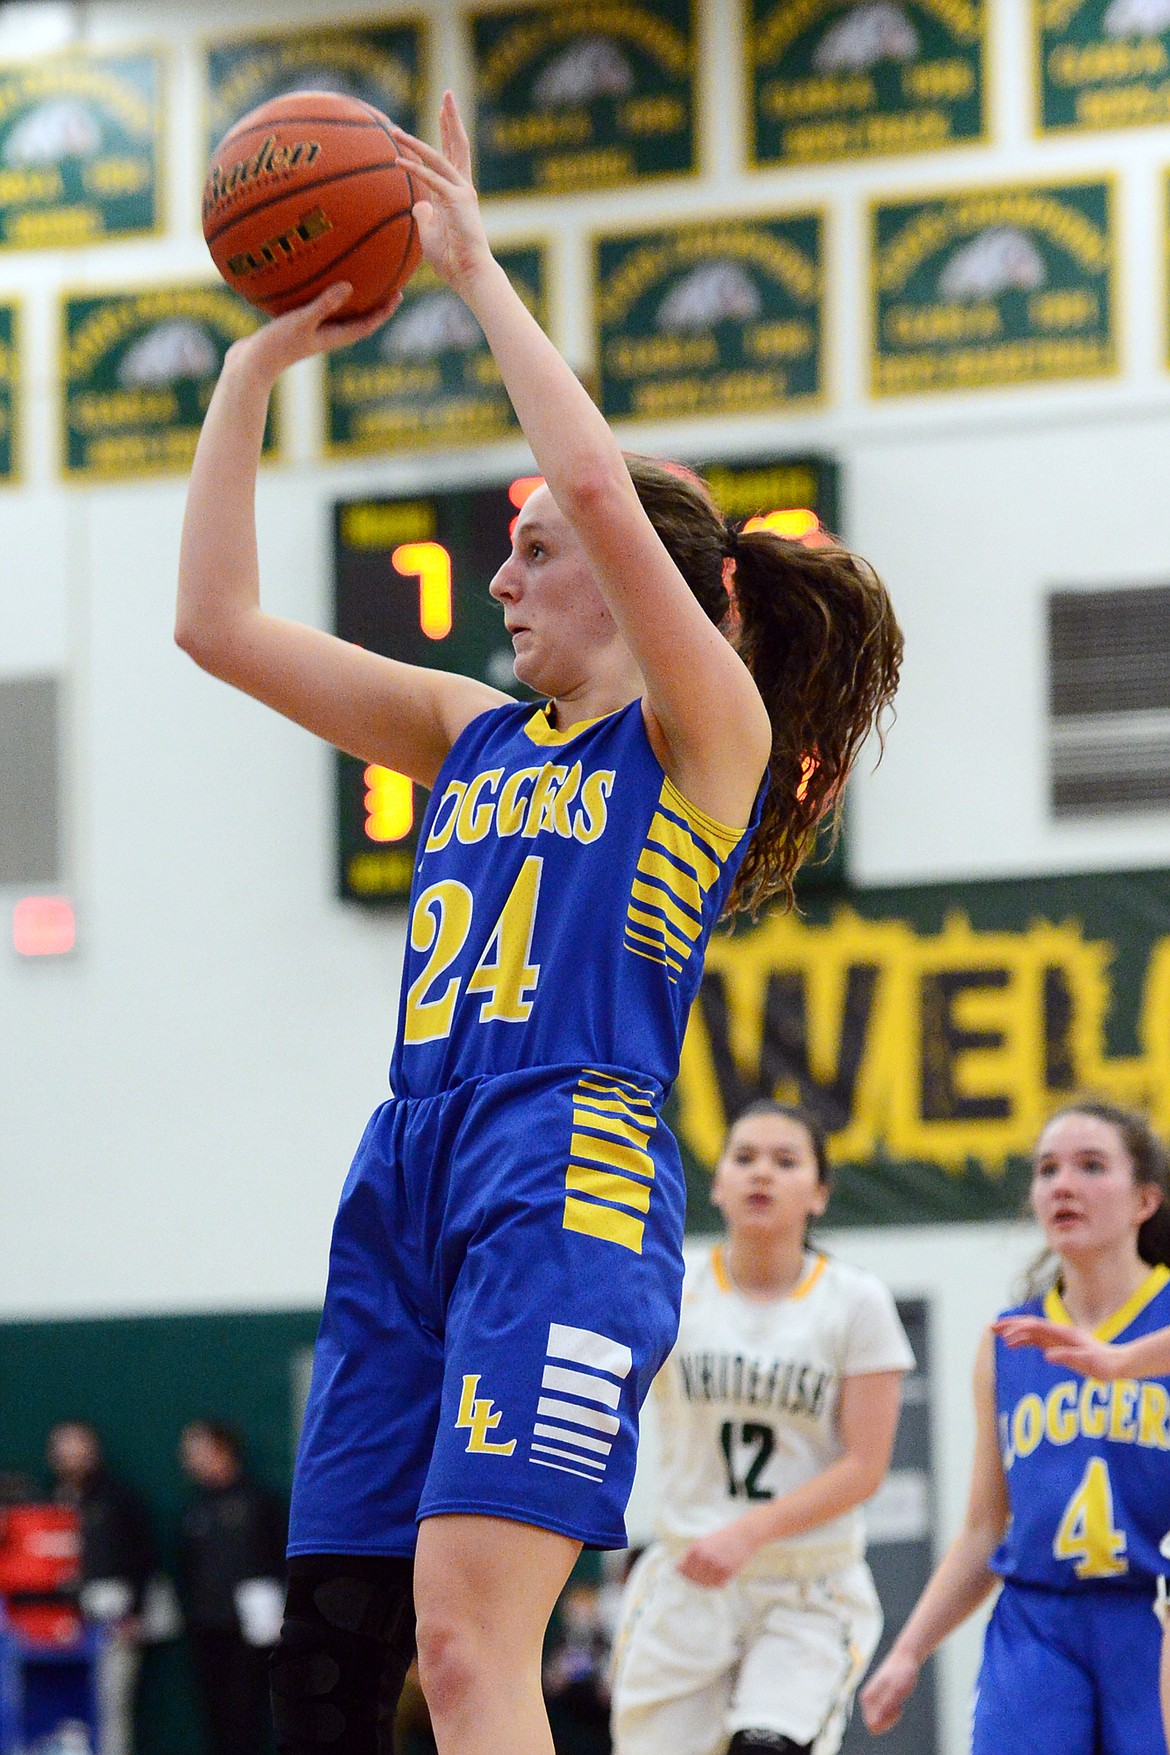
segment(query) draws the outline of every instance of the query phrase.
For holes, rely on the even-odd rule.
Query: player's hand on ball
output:
[[[338,350],[363,339],[392,317],[401,302],[402,292],[395,293],[385,305],[361,318],[347,321],[340,315],[353,290],[348,282],[340,281],[328,288],[310,303],[271,320],[264,327],[242,341],[234,343],[229,353],[243,355],[274,380],[292,364],[318,353]]]
[[[918,1682],[920,1666],[914,1659],[898,1651],[895,1646],[862,1689],[859,1698],[864,1722],[870,1734],[879,1735],[891,1729],[899,1721],[904,1707]]]
[[[677,1562],[677,1570],[691,1582],[707,1588],[717,1588],[729,1582],[753,1556],[759,1545],[743,1527],[744,1519],[739,1519],[694,1542]]]
[[[458,291],[476,271],[492,258],[479,210],[478,198],[473,181],[469,140],[452,93],[444,93],[440,114],[441,152],[394,125],[394,140],[413,176],[427,188],[428,196],[413,207],[425,258],[446,283]]]
[[[991,1326],[1010,1348],[1030,1346],[1039,1348],[1048,1362],[1069,1367],[1084,1375],[1105,1381],[1125,1375],[1123,1350],[1099,1340],[1087,1331],[1034,1316],[1018,1316],[1000,1319]]]

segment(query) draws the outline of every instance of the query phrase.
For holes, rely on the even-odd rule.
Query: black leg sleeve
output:
[[[405,1557],[314,1555],[290,1559],[287,1603],[280,1638],[270,1661],[275,1740],[280,1755],[393,1755],[393,1723],[403,1682],[414,1653],[413,1562]]]

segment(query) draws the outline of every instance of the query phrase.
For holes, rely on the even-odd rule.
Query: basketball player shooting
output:
[[[399,664],[262,610],[253,497],[267,402],[278,375],[299,359],[352,342],[390,312],[338,325],[350,288],[339,282],[231,349],[205,422],[190,484],[180,563],[177,640],[202,667],[361,759],[395,769],[433,791],[419,841],[389,1098],[367,1126],[342,1195],[292,1501],[289,1601],[273,1674],[278,1743],[289,1754],[371,1755],[388,1747],[393,1706],[415,1643],[440,1755],[552,1755],[539,1678],[544,1626],[582,1545],[622,1546],[641,1403],[677,1332],[685,1182],[676,1146],[661,1118],[711,927],[728,910],[782,896],[897,681],[901,640],[885,589],[865,563],[838,547],[811,548],[725,523],[698,478],[623,455],[599,412],[494,262],[480,219],[465,129],[449,93],[441,106],[441,152],[395,129],[397,148],[426,196],[413,208],[426,260],[465,301],[484,331],[545,483],[526,502],[491,588],[513,643],[516,676],[543,699],[522,705],[476,679]]]

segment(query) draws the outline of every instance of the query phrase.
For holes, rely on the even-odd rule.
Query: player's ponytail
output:
[[[867,563],[827,538],[815,548],[765,530],[747,532],[723,520],[701,479],[688,470],[628,454],[626,459],[636,491],[659,536],[710,619],[725,632],[747,664],[768,711],[773,733],[768,790],[759,824],[740,867],[728,904],[728,913],[747,907],[753,914],[774,895],[791,905],[795,872],[811,850],[822,821],[829,816],[835,837],[845,778],[864,740],[876,728],[896,689],[903,642],[884,584]]]
[[[863,742],[875,728],[881,736],[880,717],[896,690],[903,642],[885,586],[866,561],[835,544],[811,548],[766,530],[735,534],[729,545],[734,565],[732,587],[739,623],[736,644],[760,691],[774,729],[767,795],[760,824],[739,871],[734,900],[753,911],[778,892],[790,902],[795,871],[811,850],[821,821],[830,816],[835,838],[845,780]]]

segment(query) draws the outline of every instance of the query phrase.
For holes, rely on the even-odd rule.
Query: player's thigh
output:
[[[1085,1623],[1078,1622],[1076,1604],[1064,1600],[1069,1593],[1028,1589],[1007,1584],[1001,1592],[985,1631],[983,1656],[976,1687],[972,1728],[972,1755],[1038,1755],[1038,1751],[1059,1751],[1059,1755],[1101,1755],[1097,1737],[1097,1700]]]
[[[1148,1592],[1095,1590],[1092,1607],[1094,1667],[1100,1701],[1100,1755],[1130,1755],[1130,1751],[1149,1751],[1151,1755],[1163,1755],[1164,1738],[1159,1693],[1162,1632],[1157,1617],[1151,1610]]]
[[[615,1755],[715,1755],[727,1742],[727,1709],[733,1686],[740,1620],[735,1586],[710,1591],[683,1578],[667,1548],[655,1546],[640,1558],[627,1586],[615,1649],[612,1721]]]
[[[810,1583],[753,1581],[747,1586],[757,1613],[755,1631],[742,1660],[728,1719],[729,1730],[769,1730],[798,1744],[816,1743],[817,1755],[834,1755],[846,1727],[851,1699],[880,1637],[883,1616],[868,1568],[862,1562]]]

